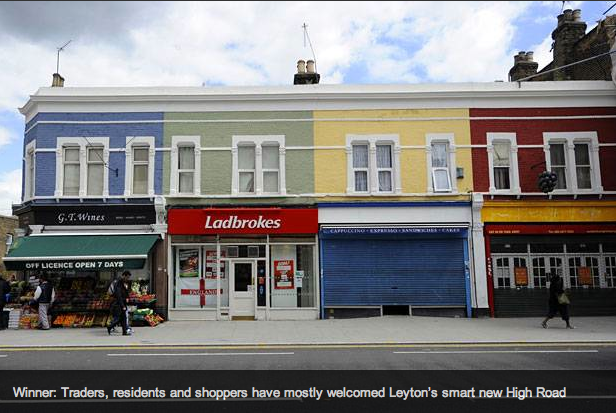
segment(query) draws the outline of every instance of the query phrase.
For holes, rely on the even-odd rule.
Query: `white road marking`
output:
[[[402,351],[392,352],[395,354],[477,354],[500,353],[598,353],[598,350],[488,350],[484,351]]]
[[[260,356],[283,355],[294,355],[294,352],[264,352],[242,353],[232,353],[227,352],[223,353],[110,353],[106,356],[115,357],[124,357],[147,356],[203,356],[251,356],[255,355]]]

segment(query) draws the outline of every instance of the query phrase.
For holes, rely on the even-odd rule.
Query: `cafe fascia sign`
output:
[[[293,209],[271,208],[264,209],[250,208],[242,209],[171,209],[168,213],[168,232],[173,235],[234,234],[313,234],[318,233],[318,209]]]

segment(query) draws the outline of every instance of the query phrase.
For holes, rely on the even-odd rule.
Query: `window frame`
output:
[[[231,190],[232,196],[282,196],[286,195],[286,158],[285,135],[234,135],[232,138],[232,186]],[[278,192],[265,192],[263,187],[264,183],[264,172],[273,171],[271,168],[263,169],[263,153],[262,148],[265,146],[273,146],[278,145]],[[255,170],[239,170],[239,153],[238,146],[254,146],[255,150]],[[254,192],[241,192],[239,186],[239,172],[254,172]]]
[[[250,144],[247,142],[242,142],[237,146],[238,150],[238,194],[256,194],[257,188],[257,148],[256,144]],[[254,168],[239,168],[239,152],[242,148],[249,148],[253,149],[254,155],[253,164],[254,162]],[[240,184],[241,180],[240,178],[241,174],[245,174],[250,173],[253,177],[253,181],[252,183],[253,187],[251,191],[242,191]]]
[[[109,137],[58,137],[56,143],[56,183],[54,195],[55,198],[77,198],[82,199],[86,198],[90,199],[105,198],[109,196]],[[103,191],[101,195],[88,195],[87,192],[88,179],[87,181],[88,163],[88,149],[94,147],[103,149]],[[64,195],[64,166],[65,162],[64,155],[64,149],[68,147],[74,147],[79,148],[79,167],[80,174],[78,195]]]
[[[394,164],[393,149],[393,145],[389,144],[384,144],[377,142],[375,146],[376,154],[376,163],[375,161],[376,169],[376,176],[377,181],[376,183],[378,193],[392,193],[395,187],[394,184]],[[389,148],[391,165],[390,167],[379,167],[378,162],[378,146],[386,146]],[[381,191],[379,185],[380,187],[380,172],[390,172],[390,184],[391,190],[387,191]]]
[[[576,194],[599,193],[603,192],[601,180],[601,176],[599,156],[599,145],[597,132],[593,131],[587,132],[543,132],[545,162],[546,170],[550,171],[552,169],[550,151],[551,145],[558,144],[563,144],[565,153],[565,170],[567,185],[565,189],[554,189],[551,194]],[[575,159],[575,144],[587,144],[590,164],[590,172],[591,188],[579,188],[577,178],[577,165]]]
[[[86,192],[87,196],[98,196],[102,196],[104,189],[104,178],[105,170],[104,151],[104,147],[97,145],[88,145],[85,149],[86,153],[85,157],[86,167]],[[102,174],[101,178],[103,181],[103,187],[100,195],[99,194],[93,195],[88,194],[89,190],[90,190],[89,186],[90,182],[89,181],[89,177],[90,165],[102,165]],[[97,159],[94,161],[90,161],[89,156],[91,150],[96,149],[102,149],[103,155],[103,159]]]
[[[400,155],[401,151],[399,135],[395,134],[365,135],[347,134],[346,139],[347,167],[347,186],[346,190],[347,194],[356,195],[395,195],[402,193],[400,174]],[[367,170],[364,168],[355,168],[353,162],[353,145],[368,145],[367,191],[355,191],[355,172]],[[391,168],[378,168],[377,153],[376,146],[389,145],[391,149],[391,158],[392,164]],[[379,191],[378,171],[391,170],[391,191]]]
[[[170,195],[200,195],[201,191],[201,136],[172,136],[170,186]],[[194,151],[194,170],[183,170],[179,169],[180,148],[188,146],[192,146]],[[193,192],[180,192],[180,173],[185,173],[188,171],[193,171]]]
[[[154,187],[155,159],[155,138],[152,136],[126,136],[125,155],[125,180],[124,197],[135,197],[142,198],[151,197],[155,196]],[[148,177],[147,190],[146,194],[133,194],[133,174],[134,173],[133,152],[133,147],[148,147]]]
[[[436,193],[436,192],[441,193],[448,193],[452,192],[452,186],[450,172],[448,167],[431,167],[433,191]],[[447,174],[447,179],[448,187],[445,189],[437,189],[435,184],[437,180],[436,179],[436,173],[439,171],[445,171]]]
[[[434,134],[426,134],[426,156],[427,176],[427,193],[458,194],[457,183],[455,174],[456,166],[456,151],[454,135],[453,133],[438,133]],[[433,145],[445,143],[447,144],[447,161],[448,163],[446,168],[442,167],[432,167],[432,161]],[[445,191],[435,190],[434,185],[434,169],[447,169],[449,173],[450,189]]]
[[[575,175],[576,180],[576,184],[580,190],[585,190],[592,189],[593,185],[592,186],[593,181],[592,172],[593,168],[592,167],[590,144],[589,142],[574,141],[573,143],[574,147],[573,152],[574,150],[574,157],[573,157],[575,165],[575,171],[573,171]],[[583,165],[579,165],[576,158],[575,153],[575,147],[578,146],[582,146],[582,145],[586,146],[587,153],[588,157],[588,164]],[[579,188],[580,182],[579,183],[578,170],[581,168],[586,168],[589,170],[590,188]]]
[[[67,144],[62,146],[62,172],[63,176],[62,183],[62,194],[65,195],[66,187],[66,169],[67,165],[78,165],[77,171],[79,172],[79,181],[76,194],[66,194],[66,196],[73,197],[80,197],[82,190],[82,163],[83,158],[81,152],[83,151],[79,145],[73,145]],[[77,151],[77,161],[68,161],[66,154],[68,150],[73,151]]]
[[[487,135],[487,148],[489,171],[489,192],[492,194],[520,194],[521,191],[519,175],[517,137],[515,133],[493,133],[489,132]],[[509,143],[509,177],[510,189],[497,189],[496,185],[494,159],[494,143],[504,143]]]
[[[25,154],[24,161],[24,173],[25,177],[24,182],[24,201],[26,201],[35,198],[36,182],[36,140],[32,140],[31,142],[26,145],[24,153]]]
[[[356,141],[351,144],[351,162],[353,185],[352,183],[353,193],[369,194],[371,186],[370,167],[370,145],[368,141]],[[367,163],[366,167],[355,167],[354,156],[354,148],[359,146],[366,147],[367,153]],[[358,172],[366,172],[366,189],[365,191],[357,189],[356,174]]]
[[[278,154],[278,169],[269,168],[265,168],[263,161],[263,155],[261,158],[261,177],[263,185],[263,194],[276,194],[280,193],[280,145],[276,142],[266,142],[261,145],[261,152],[262,154],[265,147],[276,147]],[[278,173],[277,174],[278,190],[274,192],[269,192],[265,191],[265,174],[274,172]],[[256,147],[255,149],[255,156],[256,154]]]

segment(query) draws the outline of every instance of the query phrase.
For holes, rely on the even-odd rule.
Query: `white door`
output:
[[[230,288],[230,317],[255,317],[255,277],[254,273],[255,267],[255,263],[251,261],[231,261]]]

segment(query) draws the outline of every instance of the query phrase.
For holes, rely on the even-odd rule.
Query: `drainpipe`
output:
[[[489,305],[490,317],[494,318],[494,287],[492,266],[492,262],[490,246],[490,236],[487,230],[484,225],[485,254],[486,252],[486,264],[487,286]]]

